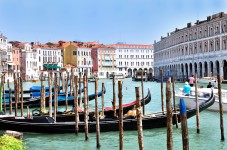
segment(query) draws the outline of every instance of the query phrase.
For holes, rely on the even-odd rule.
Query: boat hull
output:
[[[196,105],[195,97],[193,96],[184,96],[176,94],[175,96],[176,104],[178,105],[180,101],[180,98],[183,98],[185,101],[186,108],[190,108]],[[212,111],[219,111],[219,102],[217,97],[216,96],[214,104],[208,108],[207,109],[207,110]],[[227,103],[223,102],[222,106],[223,108],[223,112],[227,112]],[[199,97],[198,98],[198,102],[200,103],[205,101],[207,99]]]
[[[4,117],[0,118],[0,129],[3,130],[15,130],[25,132],[49,133],[74,133],[75,131],[75,122],[60,122],[54,123],[54,122],[53,118],[49,117],[37,116],[39,117],[33,117],[32,119],[22,118]],[[150,115],[148,115],[142,118],[142,125],[143,129],[149,129],[166,127],[166,113],[161,112]],[[115,131],[119,131],[119,120],[117,119],[110,119],[106,118],[108,119],[100,119],[100,131],[102,132]],[[137,119],[135,118],[125,118],[123,121],[124,127],[123,125],[123,130],[137,130]],[[215,100],[213,93],[212,95],[206,102],[199,105],[200,111],[204,110],[213,104]],[[96,132],[96,121],[89,121],[88,124],[88,131],[91,132]],[[193,109],[187,110],[187,118],[190,118],[196,114],[196,110],[194,107]],[[182,121],[180,119],[180,115],[179,110],[177,113],[173,114],[173,124],[177,123],[176,122],[176,116],[177,114],[178,122]],[[79,122],[79,132],[84,132],[84,122]]]

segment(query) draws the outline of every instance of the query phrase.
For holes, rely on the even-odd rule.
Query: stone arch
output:
[[[216,68],[217,74],[220,74],[220,66],[219,61],[216,61],[215,64],[216,64]]]
[[[137,69],[135,68],[134,67],[132,76],[134,77],[136,75]]]
[[[188,64],[186,62],[185,67],[186,79],[188,79],[189,78],[188,73]]]
[[[206,61],[204,63],[204,77],[208,76],[208,65]]]
[[[132,70],[130,67],[128,70],[128,76],[131,77],[133,75]]]
[[[202,77],[202,71],[203,69],[202,62],[199,62],[199,68],[200,68],[198,77],[202,78],[200,77]]]
[[[214,68],[213,63],[214,62],[210,61],[210,74],[212,71],[212,75],[214,72]]]
[[[223,80],[227,80],[227,61],[225,59],[223,62]]]
[[[197,64],[195,61],[194,66],[194,71],[196,75],[198,73]]]
[[[193,70],[192,63],[189,64],[190,75],[189,75],[190,77],[193,73]]]

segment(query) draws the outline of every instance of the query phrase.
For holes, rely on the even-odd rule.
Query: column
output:
[[[217,76],[217,67],[216,60],[213,65],[213,76]],[[220,65],[220,64],[219,63],[219,65]]]
[[[208,66],[208,70],[207,68],[208,72],[207,75],[209,78],[211,71],[211,65],[209,61]]]
[[[197,77],[200,78],[200,68],[201,70],[199,63],[197,65]]]
[[[192,67],[192,73],[191,74],[195,75],[195,67],[193,62]]]

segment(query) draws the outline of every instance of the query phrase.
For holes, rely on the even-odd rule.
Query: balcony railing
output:
[[[6,62],[7,60],[7,58],[3,57],[1,59],[2,62]]]

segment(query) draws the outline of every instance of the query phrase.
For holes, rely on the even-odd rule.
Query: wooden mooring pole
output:
[[[96,147],[99,148],[101,147],[100,142],[100,131],[99,116],[98,101],[98,81],[96,77],[95,82],[95,111],[96,125]]]
[[[18,88],[17,90],[18,86],[18,80],[17,75],[18,74],[14,73],[14,90],[15,104],[15,116],[17,116],[18,112],[18,96],[17,98]]]
[[[113,74],[113,98],[112,105],[114,112],[114,117],[116,117],[116,100],[115,87],[115,74]]]
[[[84,74],[83,78],[84,90],[84,122],[85,128],[84,126],[85,132],[85,139],[87,142],[88,138],[88,112],[87,107],[88,109],[87,104],[88,99],[87,96],[87,88],[86,77]]]
[[[52,79],[53,74],[51,73],[47,74],[49,75],[48,81],[49,87],[49,116],[52,117],[52,88],[53,80],[52,82],[53,77]],[[54,93],[58,91],[54,89]]]
[[[196,118],[197,132],[199,135],[200,131],[200,120],[199,115],[200,117],[199,108],[198,95],[198,91],[197,78],[197,74],[195,74],[195,90],[196,104]]]
[[[183,99],[181,97],[180,102],[180,116],[181,122],[182,138],[183,146],[183,150],[189,150],[189,142],[188,133],[187,120],[187,116],[186,107]]]
[[[45,108],[45,88],[44,84],[41,88],[41,102],[40,109],[41,113],[44,112]]]
[[[161,82],[161,103],[162,107],[161,105],[162,109],[162,112],[164,112],[164,101],[163,88],[163,70],[160,70]]]
[[[122,147],[124,147],[123,144],[124,146],[123,138],[124,134],[123,133],[123,113],[122,98],[122,81],[118,81],[118,90],[119,106],[119,115],[118,113],[119,119],[119,142],[120,140],[119,145],[120,143],[119,148],[121,150],[125,149]]]
[[[0,114],[3,115],[4,113],[2,109],[2,97],[4,97],[3,94],[4,94],[3,90],[4,90],[3,86],[4,88],[4,80],[3,82],[4,79],[2,74],[1,78],[0,89]]]
[[[143,134],[143,130],[142,119],[141,109],[140,94],[139,87],[135,87],[136,97],[136,107],[137,121],[138,137],[139,148],[140,150],[144,150]]]
[[[173,99],[174,113],[176,114],[177,110],[176,111],[176,106],[175,93],[175,82],[173,77],[172,79],[172,87],[173,95]],[[177,115],[175,115],[176,126],[177,129],[178,127],[178,119]]]
[[[167,149],[169,150],[173,150],[173,141],[172,136],[173,134],[172,131],[173,133],[172,129],[173,131],[172,126],[173,128],[172,119],[172,110],[171,95],[171,87],[170,78],[167,78],[166,83],[166,109],[167,113],[166,111],[167,121]]]
[[[143,102],[144,105],[145,103],[144,96],[144,89],[143,78],[143,74],[144,72],[142,70],[141,80],[142,94],[142,98]],[[145,115],[145,104],[144,106],[143,104],[143,115]]]
[[[9,88],[9,107],[10,105],[9,111],[10,116],[12,113],[12,90],[13,89]]]
[[[54,120],[55,124],[57,122],[56,115],[57,117],[58,105],[58,91],[59,87],[58,82],[58,78],[56,74],[55,73],[54,84]]]
[[[81,78],[82,80],[81,73],[79,73],[79,106],[82,107],[82,87],[81,89],[82,86],[81,85],[82,81]]]
[[[65,96],[66,100],[65,98],[66,102],[65,100],[66,112],[68,109],[68,86],[69,76],[69,72],[67,72],[67,77],[65,87]]]
[[[74,79],[74,105],[75,119],[75,134],[78,134],[79,132],[79,125],[78,127],[79,121],[78,106],[78,76],[75,76]]]
[[[70,96],[72,96],[73,86],[73,75],[71,70],[70,77]]]
[[[21,116],[22,118],[24,113],[24,109],[23,106],[24,108],[23,103],[23,80],[21,76],[20,78],[20,82],[21,96]]]
[[[218,84],[218,90],[219,104],[220,117],[220,121],[221,135],[221,140],[224,141],[225,140],[224,133],[224,128],[223,113],[222,99],[221,86],[221,79],[219,74],[217,74]]]
[[[61,75],[62,87],[62,91],[65,91],[65,88],[64,75],[62,71]]]
[[[105,89],[103,81],[102,84],[102,97],[101,95],[102,103],[102,116],[104,116],[104,91]]]
[[[3,87],[2,88],[3,92],[2,90],[3,96],[3,104],[4,114],[6,114],[6,107],[5,94],[5,85],[4,87],[5,83],[5,74],[3,77]]]

